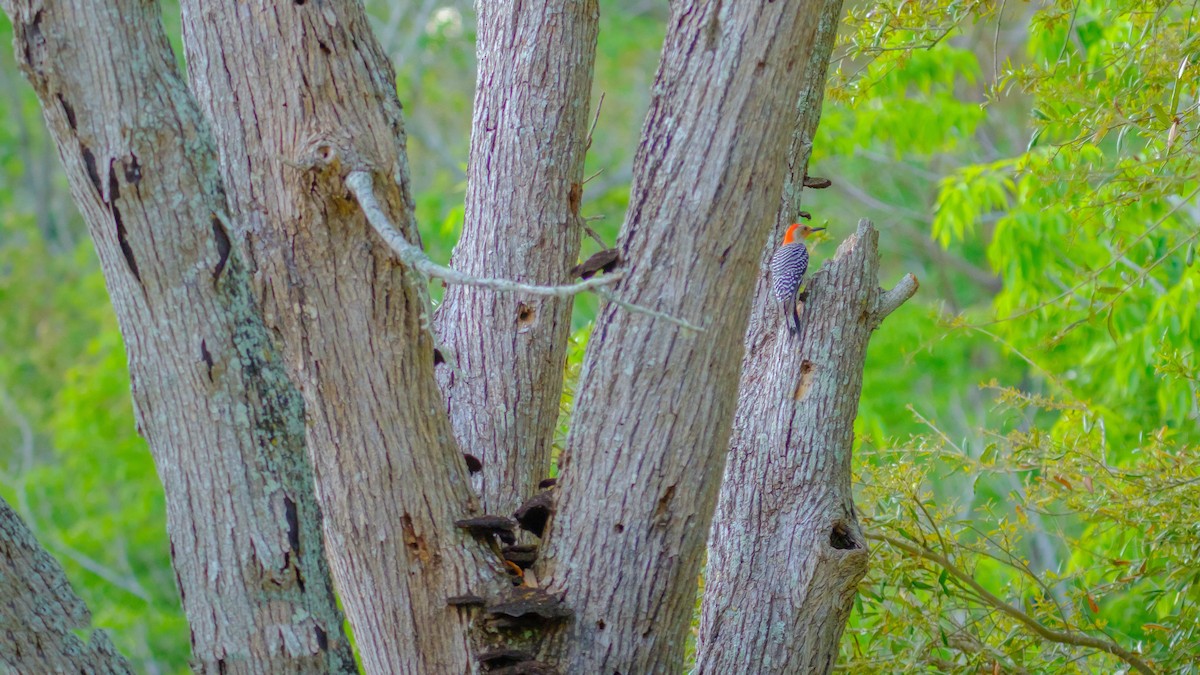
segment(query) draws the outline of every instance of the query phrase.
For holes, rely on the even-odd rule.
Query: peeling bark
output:
[[[189,78],[215,134],[231,205],[243,227],[232,235],[247,246],[267,324],[281,339],[287,364],[299,383],[308,411],[307,434],[333,574],[367,671],[374,673],[463,672],[470,670],[470,613],[448,607],[446,598],[498,588],[501,560],[453,524],[478,508],[434,376],[434,356],[424,278],[395,261],[388,247],[374,234],[343,181],[349,171],[371,172],[378,201],[409,242],[420,243],[413,220],[403,123],[391,65],[371,33],[360,2],[181,2]]]
[[[76,633],[90,629],[91,614],[83,601],[75,594],[60,565],[37,542],[33,535],[8,504],[0,499],[0,581],[0,661],[0,665],[17,673],[83,672],[103,675],[132,674],[131,668],[103,630],[90,631],[85,642]]]
[[[282,363],[250,293],[250,277],[240,248],[230,240],[215,150],[195,104],[180,77],[155,4],[120,0],[0,1],[14,23],[17,57],[38,95],[79,206],[92,235],[128,351],[139,430],[149,443],[165,490],[172,556],[191,629],[195,668],[201,672],[259,673],[355,671],[323,553],[310,469],[303,444],[304,406]]]
[[[544,651],[562,653],[561,663],[568,672],[665,672],[678,669],[695,600],[696,583],[729,438],[749,304],[761,253],[781,191],[791,117],[819,18],[805,3],[733,3],[694,1],[674,3],[652,101],[635,165],[630,204],[619,244],[629,272],[615,287],[615,297],[703,326],[703,333],[607,304],[597,319],[585,363],[559,489],[559,510],[552,527],[543,578],[552,590],[565,592],[576,621]]]
[[[538,284],[562,284],[579,255],[581,224],[579,209],[598,19],[597,0],[477,1],[478,70],[464,227],[451,264],[457,270],[479,277],[497,277]],[[450,286],[436,315],[435,328],[453,363],[438,370],[456,436],[463,450],[483,460],[481,501],[486,512],[509,514],[535,491],[538,481],[548,476],[551,446],[559,412],[566,350],[573,300]]]

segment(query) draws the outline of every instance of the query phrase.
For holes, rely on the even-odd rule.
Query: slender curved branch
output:
[[[885,535],[867,534],[868,539],[882,542],[911,555],[937,564],[952,576],[975,592],[982,601],[991,607],[1015,619],[1046,640],[1057,643],[1096,649],[1109,653],[1123,660],[1142,673],[1153,675],[1154,669],[1136,654],[1111,641],[1099,639],[1079,632],[1055,630],[1046,626],[1033,617],[992,594],[969,574],[955,565],[949,558],[924,548]]]
[[[575,284],[556,286],[533,285],[502,279],[475,277],[435,263],[418,247],[413,245],[395,228],[375,197],[371,174],[363,171],[353,171],[345,178],[345,183],[355,196],[372,227],[404,263],[424,275],[442,280],[448,283],[480,287],[503,292],[520,292],[543,296],[566,297],[589,291],[597,292],[603,298],[629,311],[666,320],[693,331],[703,332],[704,328],[678,318],[632,303],[618,299],[604,288],[623,278],[623,273],[619,271],[606,273],[603,277],[595,278]]]
[[[533,285],[502,279],[474,277],[435,263],[418,247],[410,243],[393,225],[376,198],[371,175],[363,171],[353,171],[345,178],[345,184],[353,193],[372,227],[405,264],[427,276],[440,279],[448,283],[480,287],[498,291],[519,292],[546,296],[567,297],[615,283],[623,276],[620,272],[609,273],[604,276],[574,284],[558,286]]]

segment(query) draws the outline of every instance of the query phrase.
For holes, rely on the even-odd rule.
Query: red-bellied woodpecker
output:
[[[790,334],[796,335],[800,329],[800,320],[796,305],[808,266],[809,254],[803,240],[813,233],[826,229],[793,223],[786,232],[782,244],[775,252],[771,261],[772,287],[777,298],[782,303]]]

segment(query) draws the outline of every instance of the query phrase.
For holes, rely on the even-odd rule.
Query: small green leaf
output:
[[[1030,152],[1037,144],[1039,139],[1043,132],[1043,129],[1040,128],[1035,130],[1030,139],[1028,143],[1026,148],[1026,152]]]

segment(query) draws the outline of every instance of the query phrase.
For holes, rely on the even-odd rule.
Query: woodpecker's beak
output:
[[[815,227],[810,229],[814,232],[817,232],[826,230],[828,228],[822,227]]]

